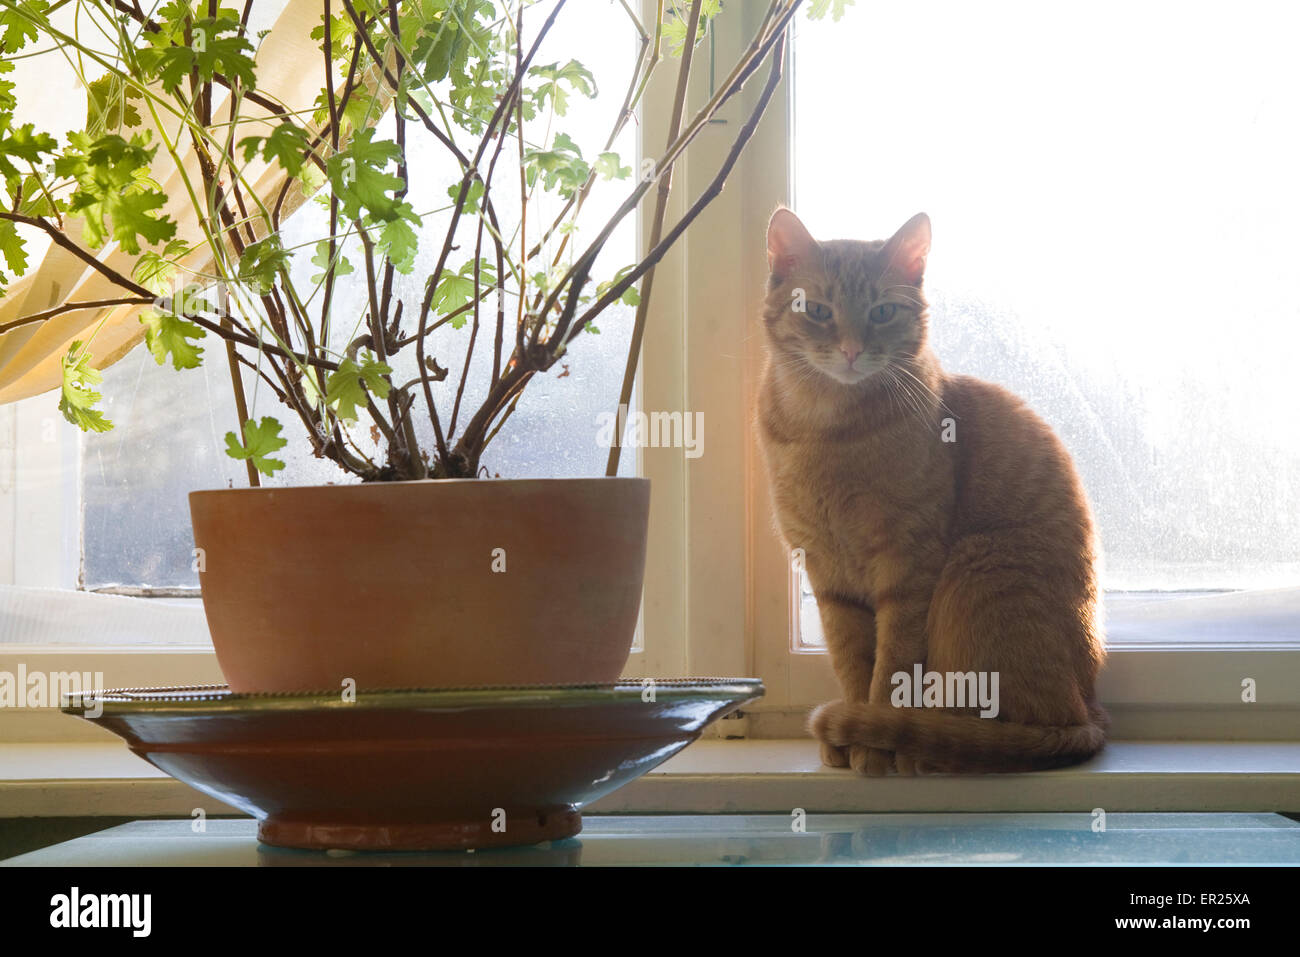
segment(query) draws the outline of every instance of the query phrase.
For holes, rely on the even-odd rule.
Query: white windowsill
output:
[[[811,812],[1086,811],[1099,807],[1112,811],[1300,811],[1300,742],[1251,742],[1116,741],[1092,762],[1072,768],[1030,774],[867,779],[848,771],[821,767],[814,742],[807,740],[701,740],[654,771],[588,807],[588,813],[788,813],[796,807]],[[196,807],[212,814],[239,813],[171,778],[116,743],[8,744],[0,747],[0,817],[117,816],[189,816]]]

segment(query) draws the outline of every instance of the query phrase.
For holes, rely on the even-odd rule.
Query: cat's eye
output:
[[[898,308],[895,303],[883,303],[874,307],[869,314],[869,319],[872,323],[881,324],[887,323],[894,318]]]
[[[818,302],[808,301],[805,305],[805,313],[807,317],[815,322],[822,323],[829,321],[832,316],[832,310],[827,306]]]

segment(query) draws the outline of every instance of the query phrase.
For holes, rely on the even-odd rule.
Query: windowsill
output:
[[[1073,768],[1027,774],[865,779],[848,770],[823,768],[812,740],[701,740],[655,770],[590,806],[587,813],[788,813],[796,807],[810,812],[1081,811],[1287,811],[1300,810],[1300,742],[1258,742],[1116,741],[1094,760]],[[117,743],[13,743],[0,747],[0,817],[128,816],[135,817],[184,816],[201,807],[209,814],[241,813],[172,779]]]

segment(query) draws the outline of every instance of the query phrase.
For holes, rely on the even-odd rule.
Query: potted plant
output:
[[[269,22],[265,3],[206,0],[151,6],[125,0],[80,9],[81,29],[67,29],[59,0],[14,0],[0,14],[0,44],[10,56],[40,45],[59,47],[87,90],[88,122],[72,132],[15,122],[16,94],[0,63],[0,246],[1,336],[51,360],[33,365],[37,391],[58,387],[63,416],[86,431],[112,427],[97,406],[98,366],[143,339],[159,364],[196,368],[216,342],[229,369],[238,417],[226,439],[229,455],[245,461],[249,488],[193,492],[191,507],[205,608],[220,665],[235,691],[450,685],[614,681],[626,662],[635,626],[644,562],[648,482],[616,478],[617,442],[607,478],[484,482],[483,455],[533,377],[546,374],[614,303],[637,307],[620,404],[629,399],[657,262],[720,190],[779,84],[786,28],[802,0],[771,0],[761,30],[693,116],[684,107],[694,51],[719,0],[659,3],[657,22],[644,23],[623,3],[640,52],[603,149],[585,151],[555,123],[571,98],[594,95],[596,80],[576,55],[541,63],[537,52],[562,16],[581,16],[567,0],[289,0]],[[767,62],[766,79],[715,178],[677,223],[664,222],[673,168],[717,111]],[[657,66],[678,59],[669,142],[637,171],[613,149]],[[286,420],[339,469],[339,484],[297,488],[262,484],[280,469]],[[39,239],[78,268],[78,282],[43,300],[27,272],[27,245]],[[637,262],[612,265],[599,258],[616,226],[653,196],[648,245]],[[576,228],[590,194],[618,188],[625,196],[607,222]],[[316,209],[323,227],[306,242],[288,231],[298,209]],[[456,355],[433,343],[444,326],[460,331]],[[358,309],[339,309],[343,288],[361,291]],[[442,196],[440,210],[417,204],[416,194]],[[539,220],[543,198],[560,212]],[[405,276],[425,277],[404,296]]]

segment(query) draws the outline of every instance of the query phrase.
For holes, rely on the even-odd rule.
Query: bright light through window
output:
[[[1052,423],[1072,451],[1098,516],[1106,555],[1105,585],[1124,590],[1270,588],[1300,585],[1300,431],[1294,424],[1295,363],[1300,351],[1300,68],[1293,51],[1300,9],[1288,4],[1107,3],[1079,5],[1035,3],[857,3],[839,24],[800,22],[794,51],[794,206],[819,238],[884,239],[917,210],[930,213],[935,233],[927,280],[934,344],[947,369],[997,381],[1017,392]]]

